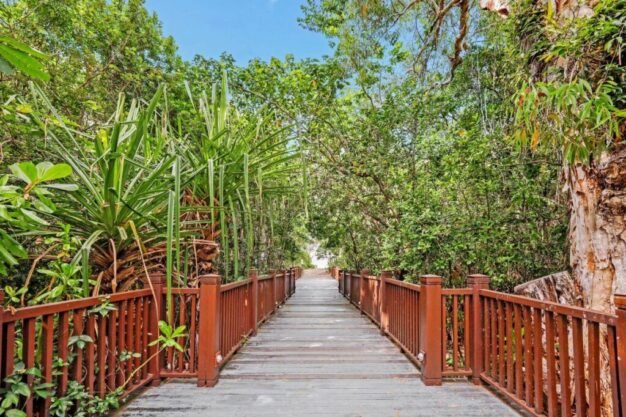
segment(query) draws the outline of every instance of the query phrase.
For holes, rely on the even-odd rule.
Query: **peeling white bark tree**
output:
[[[579,164],[565,168],[565,175],[571,201],[570,231],[570,262],[574,276],[582,289],[584,307],[605,311],[614,311],[613,299],[614,293],[626,293],[626,147],[623,146],[601,156],[598,162],[585,167]]]

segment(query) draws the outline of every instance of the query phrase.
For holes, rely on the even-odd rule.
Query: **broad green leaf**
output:
[[[28,184],[32,183],[37,180],[38,175],[36,166],[31,162],[22,162],[11,165],[9,168],[13,174],[20,179]]]
[[[55,180],[69,176],[72,174],[72,168],[67,164],[62,163],[47,167],[45,171],[41,177],[41,181],[48,181]]]
[[[11,388],[12,391],[17,394],[21,395],[25,397],[29,397],[31,393],[31,392],[27,384],[23,383],[17,383],[19,384],[14,384]]]

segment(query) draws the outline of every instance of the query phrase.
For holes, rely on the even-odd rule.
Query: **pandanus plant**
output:
[[[188,206],[186,220],[204,224],[201,233],[205,243],[218,242],[222,252],[222,271],[227,280],[240,278],[242,270],[240,263],[243,257],[246,271],[251,268],[254,260],[268,255],[261,254],[259,244],[255,252],[255,240],[267,234],[271,236],[274,200],[297,192],[303,188],[299,186],[300,158],[293,145],[294,141],[288,136],[289,127],[276,128],[271,125],[271,112],[242,116],[229,104],[227,78],[225,73],[220,85],[213,85],[210,98],[204,92],[197,100],[197,115],[202,122],[203,130],[192,139],[186,141],[185,157],[193,172],[197,172],[185,191],[184,201]],[[199,264],[199,274],[214,270],[213,261],[217,254],[217,248],[214,244]]]
[[[50,116],[49,120],[44,120],[33,112],[35,120],[51,139],[58,156],[72,167],[78,188],[75,192],[67,194],[66,204],[60,206],[56,214],[62,222],[71,225],[72,233],[83,240],[83,249],[74,257],[73,263],[89,261],[89,265],[95,269],[95,295],[102,289],[114,292],[119,289],[126,289],[155,269],[163,269],[166,246],[165,235],[169,194],[176,183],[180,183],[181,169],[173,170],[176,159],[173,149],[174,142],[169,140],[162,126],[158,124],[157,107],[164,91],[160,87],[149,103],[131,102],[126,111],[124,97],[120,96],[116,111],[109,124],[98,129],[91,135],[80,133],[67,126],[38,88],[32,87]]]
[[[266,250],[272,246],[273,224],[278,208],[289,205],[300,184],[300,158],[287,134],[289,129],[271,127],[271,114],[241,116],[229,105],[226,75],[220,85],[213,86],[211,100],[204,93],[197,101],[196,120],[188,120],[190,126],[201,124],[201,132],[190,131],[182,138],[174,138],[166,113],[159,110],[159,103],[163,101],[164,91],[161,87],[148,103],[133,101],[127,107],[122,96],[109,123],[88,133],[80,132],[68,126],[37,87],[33,86],[34,93],[44,105],[45,118],[34,111],[32,117],[46,133],[59,157],[72,167],[78,190],[70,194],[55,214],[62,222],[71,226],[72,234],[85,242],[72,263],[81,263],[83,275],[95,279],[94,293],[127,289],[156,270],[165,272],[169,289],[176,278],[177,285],[193,285],[197,276],[213,271],[219,243],[223,251],[222,271],[228,280],[242,276],[241,259],[248,271],[256,259],[268,258],[260,244],[255,245],[255,236],[264,243]]]

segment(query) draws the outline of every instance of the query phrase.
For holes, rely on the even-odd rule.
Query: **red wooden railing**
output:
[[[442,372],[443,376],[472,376],[471,364],[469,359],[471,354],[471,342],[470,344],[471,331],[470,326],[472,293],[471,289],[465,288],[453,288],[449,289],[442,289],[442,329],[441,333],[442,341]]]
[[[363,281],[363,285],[361,289],[363,293],[362,297],[363,301],[362,311],[378,324],[380,324],[380,295],[379,291],[380,281],[377,277],[373,276],[365,275]]]
[[[220,363],[225,364],[241,345],[245,340],[254,330],[254,325],[250,311],[252,307],[252,279],[248,280],[229,284],[221,287],[220,315],[222,322],[220,338],[220,351],[224,358]]]
[[[293,268],[259,278],[254,270],[247,280],[221,285],[219,276],[200,277],[200,288],[172,288],[173,320],[177,326],[185,325],[187,334],[178,341],[184,351],[169,349],[158,354],[158,347],[149,345],[159,336],[158,321],[166,319],[166,293],[163,276],[151,276],[151,288],[114,294],[104,297],[95,297],[10,310],[0,309],[0,381],[14,373],[16,363],[21,360],[27,368],[38,368],[42,373],[42,382],[55,384],[55,396],[64,396],[70,381],[76,381],[85,386],[89,393],[103,397],[121,387],[125,396],[148,384],[158,384],[162,377],[197,378],[200,386],[213,385],[217,380],[219,370],[264,320],[295,292],[295,282],[302,274],[301,268]],[[51,399],[41,400],[30,396],[22,406],[27,416],[48,416]],[[25,380],[31,387],[34,383],[34,376],[28,375]],[[0,307],[5,295],[0,289]]]
[[[333,270],[332,274],[338,279],[339,291],[365,314],[420,367],[425,384],[439,385],[444,377],[470,377],[476,383],[487,383],[534,416],[599,417],[611,410],[614,417],[626,417],[626,296],[615,295],[616,314],[563,305],[489,290],[489,278],[483,275],[470,275],[467,288],[441,288],[442,278],[434,276],[422,276],[418,285],[392,279],[390,272],[385,272],[378,278],[366,274]],[[602,381],[602,375],[608,375],[608,380]]]
[[[420,350],[419,339],[419,326],[416,326],[414,320],[419,321],[420,286],[407,283],[401,281],[385,279],[384,297],[387,302],[383,314],[386,315],[386,320],[383,328],[387,335],[399,345],[400,345],[406,354],[412,361],[417,362]]]
[[[360,274],[353,272],[347,272],[348,281],[348,285],[347,287],[349,292],[348,294],[350,301],[354,304],[358,306],[360,294]]]
[[[260,278],[258,283],[259,289],[258,315],[260,322],[264,321],[273,311],[275,306],[274,283],[275,284],[273,276],[266,276]]]
[[[153,298],[150,290],[139,290],[115,294],[105,298],[89,298],[22,308],[10,312],[0,310],[0,381],[13,374],[16,362],[21,360],[27,369],[36,368],[40,370],[45,383],[54,383],[56,396],[63,396],[66,392],[70,381],[76,381],[84,385],[89,393],[102,397],[120,387],[125,386],[124,393],[128,394],[152,381],[154,370],[146,367],[131,378],[131,373],[153,353],[155,348],[148,346],[152,326],[157,324],[152,321]],[[49,416],[50,399],[36,401],[31,395],[23,406],[27,416]],[[30,374],[24,382],[33,385],[34,377]],[[101,308],[105,304],[117,307],[114,311]],[[0,301],[4,297],[0,290]],[[56,362],[64,364],[59,367]]]

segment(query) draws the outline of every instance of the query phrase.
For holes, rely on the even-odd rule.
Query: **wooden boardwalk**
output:
[[[128,404],[118,415],[124,417],[149,416],[162,417],[202,416],[221,417],[256,417],[343,416],[366,417],[453,416],[517,416],[516,412],[486,389],[466,382],[445,383],[442,387],[425,387],[419,379],[416,369],[387,338],[381,336],[378,329],[337,293],[337,283],[326,275],[310,272],[297,282],[297,292],[270,321],[260,328],[257,336],[252,338],[222,371],[218,385],[213,388],[196,388],[195,380],[186,382],[172,381],[163,383],[160,387],[149,389]]]

